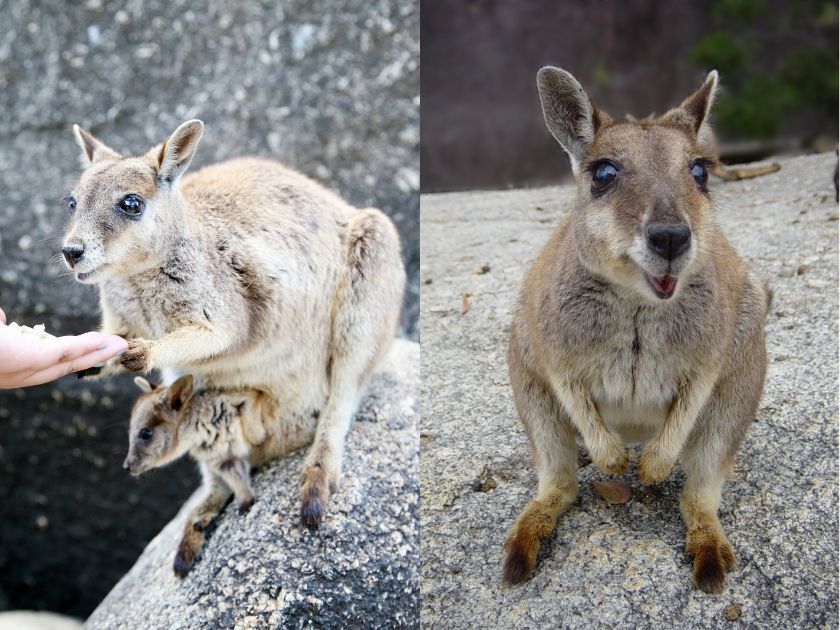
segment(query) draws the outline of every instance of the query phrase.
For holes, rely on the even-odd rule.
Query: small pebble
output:
[[[740,617],[741,613],[741,606],[736,603],[731,603],[724,608],[724,615],[726,619],[732,621],[736,620]]]

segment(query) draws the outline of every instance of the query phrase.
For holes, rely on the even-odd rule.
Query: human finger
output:
[[[96,352],[98,356],[103,356],[105,360],[127,349],[127,343],[123,338],[112,335],[107,335],[97,332],[91,332],[76,336],[66,336],[46,341],[38,351],[33,367],[38,371],[48,369],[54,365],[67,363]]]
[[[57,363],[32,374],[24,380],[23,386],[35,385],[51,381],[55,379],[104,363],[120,350],[115,351],[113,346],[109,345],[104,348],[96,350],[63,362]]]

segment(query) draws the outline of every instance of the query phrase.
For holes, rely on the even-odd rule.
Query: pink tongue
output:
[[[656,287],[661,293],[666,294],[672,292],[677,282],[677,277],[666,275],[658,278],[653,278],[653,281]]]

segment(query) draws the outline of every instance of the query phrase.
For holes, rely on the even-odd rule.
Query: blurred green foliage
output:
[[[604,62],[602,61],[597,64],[594,69],[593,74],[593,78],[596,84],[603,86],[608,85],[612,79],[612,76]]]
[[[831,0],[805,0],[785,3],[783,11],[768,7],[765,0],[717,0],[712,9],[714,30],[697,41],[689,52],[689,61],[705,69],[718,68],[725,88],[716,105],[716,124],[723,132],[738,136],[765,138],[775,136],[782,129],[787,115],[794,110],[809,108],[836,122],[838,107],[837,5]],[[787,42],[783,50],[779,42]]]

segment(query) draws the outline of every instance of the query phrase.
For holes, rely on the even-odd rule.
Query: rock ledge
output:
[[[417,434],[419,345],[398,339],[378,374],[373,379],[347,439],[343,479],[322,526],[313,533],[300,526],[298,489],[304,450],[277,461],[253,475],[257,502],[247,515],[239,516],[231,503],[220,516],[193,571],[182,581],[174,576],[171,565],[188,509],[187,505],[146,548],[138,561],[87,620],[85,628],[106,630],[164,628],[173,630],[199,628],[399,628],[419,626],[419,546],[418,483],[419,449]],[[166,469],[157,473],[161,483],[166,483]]]

